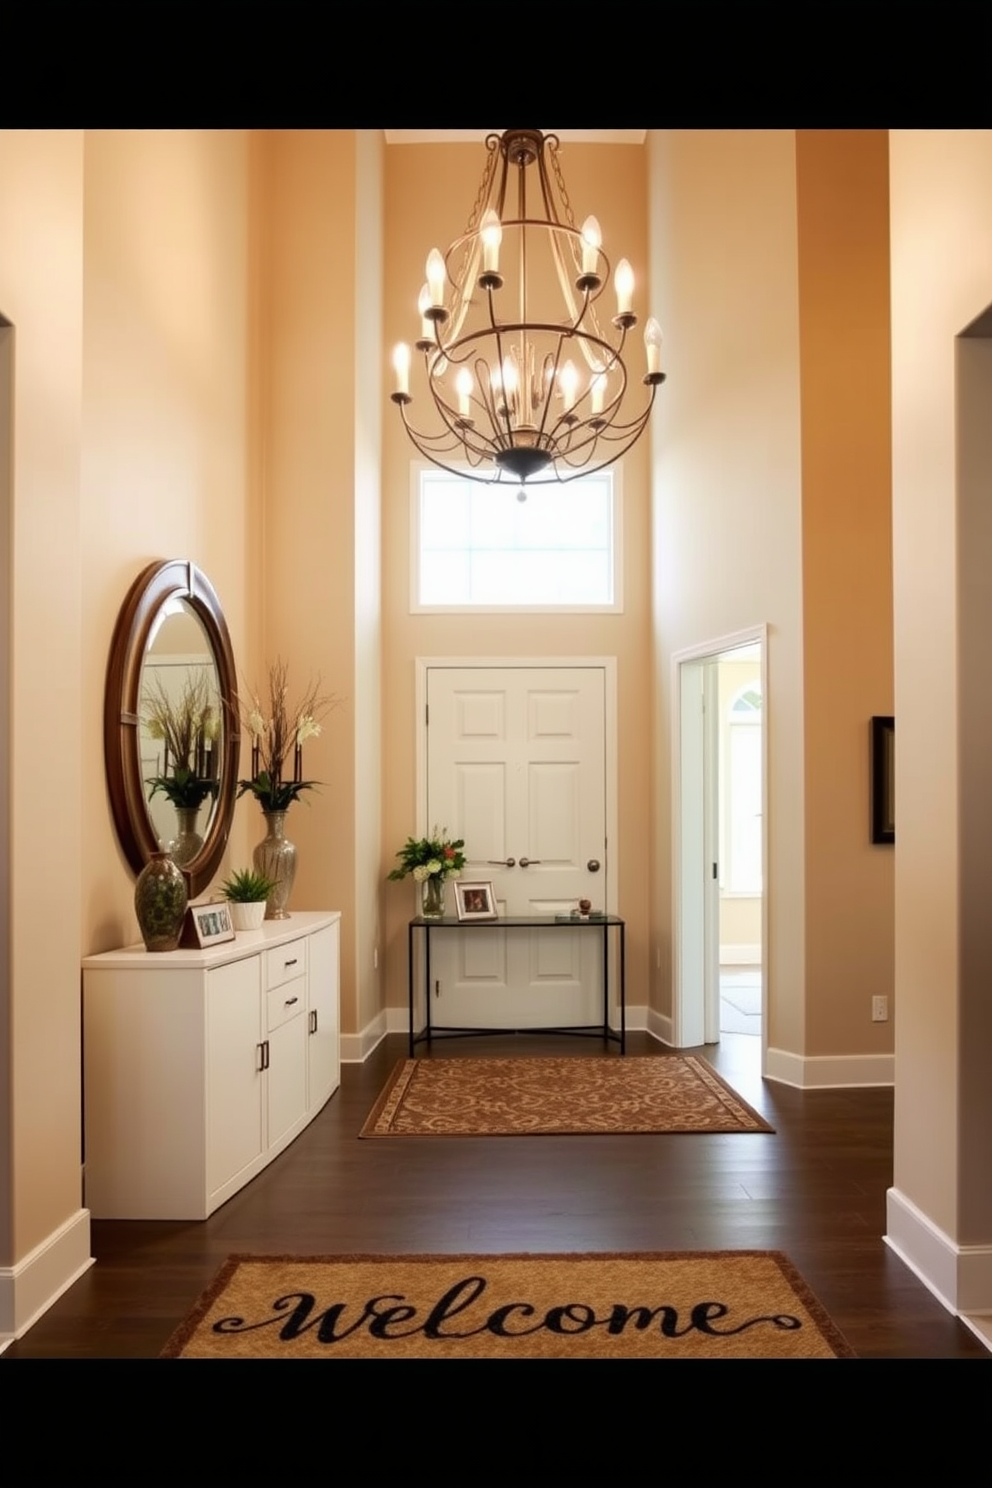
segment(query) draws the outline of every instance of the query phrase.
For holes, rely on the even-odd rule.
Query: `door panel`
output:
[[[603,668],[438,668],[428,671],[428,826],[439,825],[466,842],[465,880],[490,880],[502,914],[551,914],[568,911],[584,896],[606,909],[605,682]],[[519,1027],[602,1022],[602,989],[599,936],[558,930],[493,932],[476,929],[434,937],[433,972],[432,1022],[468,1027],[509,1025]],[[587,866],[592,859],[602,866],[594,874]]]

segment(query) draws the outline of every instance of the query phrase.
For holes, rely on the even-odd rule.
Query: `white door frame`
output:
[[[719,956],[719,917],[714,911],[713,860],[705,845],[712,841],[713,821],[710,807],[713,771],[707,763],[715,760],[719,718],[712,704],[705,715],[683,707],[683,688],[702,684],[705,664],[743,645],[759,645],[762,695],[762,860],[763,864],[761,1061],[764,1074],[767,1056],[768,870],[767,733],[767,624],[759,624],[671,654],[672,861],[673,904],[672,969],[673,1002],[672,1035],[674,1047],[690,1047],[703,1042],[711,1031],[714,1001],[718,996]]]
[[[618,914],[620,865],[621,858],[619,836],[617,764],[617,657],[582,657],[573,655],[565,657],[416,657],[415,662],[416,754],[416,810],[418,835],[426,835],[434,824],[427,822],[427,757],[428,753],[427,700],[428,671],[435,668],[482,669],[578,669],[601,668],[604,673],[605,731],[605,797],[607,852],[606,912]]]

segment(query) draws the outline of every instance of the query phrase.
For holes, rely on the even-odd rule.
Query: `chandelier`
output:
[[[403,343],[394,350],[395,387],[392,395],[411,441],[426,459],[450,472],[482,481],[561,482],[599,470],[625,455],[646,428],[657,388],[663,381],[660,326],[649,318],[644,334],[642,390],[629,387],[627,337],[638,320],[632,309],[634,281],[629,262],[621,258],[613,274],[613,299],[601,304],[612,277],[597,221],[591,216],[577,229],[561,172],[558,137],[535,130],[509,130],[486,137],[487,162],[467,229],[443,254],[432,248],[419,298],[420,334],[414,345],[422,353],[427,392],[437,416],[429,433],[411,423],[411,348]]]

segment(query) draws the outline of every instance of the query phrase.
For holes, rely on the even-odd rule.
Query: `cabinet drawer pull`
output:
[[[291,1006],[300,1000],[297,995],[285,1000],[284,1006]]]
[[[284,962],[284,967],[287,968],[291,967],[297,964],[299,958],[293,958]]]
[[[315,1009],[310,1012],[310,1026],[309,1030],[310,1034],[314,1034],[317,1032],[318,1024],[318,1011]]]
[[[260,1061],[257,1067],[257,1072],[265,1072],[269,1067],[269,1041],[266,1040],[256,1046],[259,1052],[260,1057]]]

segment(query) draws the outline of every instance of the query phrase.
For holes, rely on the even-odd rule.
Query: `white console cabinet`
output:
[[[299,1134],[337,1089],[340,1079],[339,984],[339,913],[292,913],[288,920],[265,922],[263,928],[208,949],[149,954],[139,945],[83,960],[84,1143],[85,1203],[95,1218],[204,1219],[260,1171]]]

